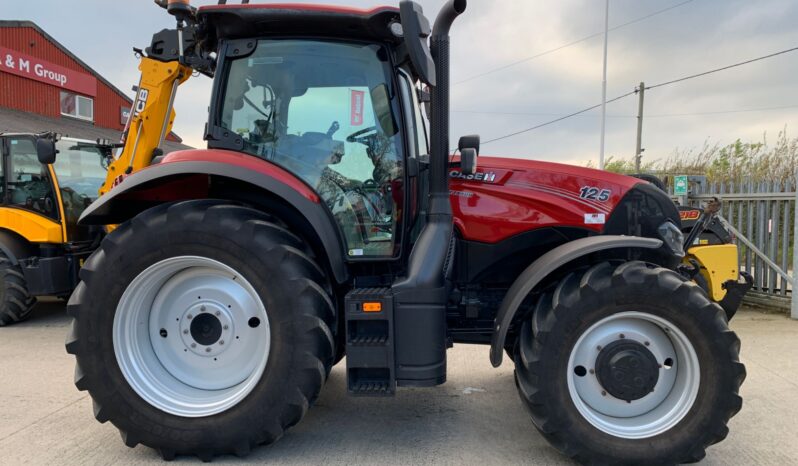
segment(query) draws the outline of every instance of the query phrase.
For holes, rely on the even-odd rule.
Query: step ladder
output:
[[[363,396],[393,396],[396,390],[394,344],[393,298],[390,288],[363,288],[350,291],[345,298],[347,382],[349,394]]]

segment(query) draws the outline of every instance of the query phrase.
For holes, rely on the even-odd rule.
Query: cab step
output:
[[[395,394],[396,386],[394,367],[394,351],[395,347],[393,321],[393,298],[390,288],[363,288],[350,291],[345,298],[347,381],[349,394],[361,396],[391,396]]]

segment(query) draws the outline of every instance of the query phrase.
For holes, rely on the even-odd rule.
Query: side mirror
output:
[[[39,138],[36,142],[36,146],[37,156],[40,163],[45,164],[51,164],[55,162],[56,158],[57,151],[55,145],[55,141],[50,138]]]
[[[472,148],[465,148],[461,150],[461,157],[460,161],[461,171],[462,175],[467,176],[475,174],[477,169],[477,151]]]
[[[477,155],[479,155],[480,149],[480,145],[481,139],[479,135],[467,135],[460,138],[458,144],[458,149],[461,153],[465,149],[470,148],[475,150]]]

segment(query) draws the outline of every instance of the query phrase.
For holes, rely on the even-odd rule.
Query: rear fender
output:
[[[501,364],[508,331],[522,303],[532,290],[542,282],[552,273],[568,263],[592,253],[614,249],[658,249],[664,244],[660,239],[628,236],[592,236],[571,241],[555,248],[543,255],[526,268],[518,277],[507,292],[497,313],[491,341],[490,359],[493,366],[497,367]]]
[[[80,220],[80,224],[97,225],[117,224],[128,220],[147,209],[163,203],[194,199],[215,198],[238,200],[234,190],[229,189],[230,184],[240,186],[240,192],[258,191],[264,199],[274,199],[289,207],[299,221],[299,233],[315,244],[316,248],[328,261],[334,279],[341,284],[349,278],[343,255],[343,245],[338,228],[329,211],[312,189],[288,172],[273,164],[254,157],[227,151],[186,151],[171,154],[162,163],[148,167],[125,178],[123,182],[101,197],[85,210]],[[228,188],[220,196],[213,191],[213,180],[224,179]]]

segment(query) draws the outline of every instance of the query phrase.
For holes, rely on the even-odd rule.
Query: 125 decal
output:
[[[593,200],[597,200],[603,202],[605,202],[609,200],[611,196],[611,190],[605,189],[601,189],[596,187],[586,186],[581,189],[579,197],[584,199]]]

